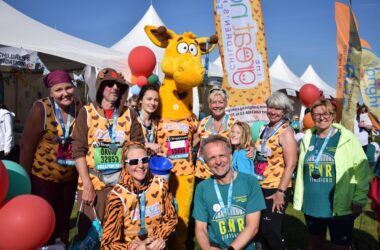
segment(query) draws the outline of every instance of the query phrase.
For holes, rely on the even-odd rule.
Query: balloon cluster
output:
[[[36,249],[43,246],[49,239],[55,227],[55,217],[54,210],[48,202],[42,198],[31,194],[31,182],[28,173],[18,164],[11,161],[4,160],[0,162],[0,249]]]
[[[323,92],[317,88],[314,84],[309,83],[306,83],[300,88],[299,92],[299,96],[301,103],[309,109],[313,103],[322,98],[323,96]],[[314,122],[311,115],[310,111],[304,115],[303,122],[303,127],[304,129],[308,129],[314,127]]]
[[[147,84],[158,83],[158,76],[152,73],[156,65],[156,59],[155,55],[152,50],[147,47],[143,46],[136,46],[129,54],[128,59],[128,63],[132,73],[131,83],[134,84],[131,89],[132,94],[138,95],[141,89],[141,87]]]

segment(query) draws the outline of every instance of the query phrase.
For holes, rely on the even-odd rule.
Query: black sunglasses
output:
[[[227,94],[226,90],[220,87],[212,87],[214,88],[210,89],[209,94],[210,94],[216,91],[220,91],[224,93],[223,94],[227,95]]]
[[[116,84],[119,89],[121,86],[121,84],[115,81],[107,81],[103,84],[106,84],[104,85],[110,88],[114,86]]]
[[[140,162],[144,164],[148,163],[150,159],[150,157],[148,156],[146,156],[141,158],[131,159],[125,160],[125,163],[128,163],[130,165],[136,165]]]

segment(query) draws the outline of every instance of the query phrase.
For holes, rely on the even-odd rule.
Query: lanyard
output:
[[[149,127],[145,125],[144,118],[140,112],[139,115],[139,116],[142,122],[142,124],[146,131],[145,134],[146,134],[147,142],[151,142],[150,143],[154,142],[154,128],[153,119],[151,122],[151,129],[147,128]]]
[[[330,128],[329,132],[324,141],[320,150],[319,150],[317,142],[317,137],[315,137],[314,144],[314,168],[313,173],[314,175],[317,174],[319,175],[319,170],[318,166],[320,158],[323,152],[326,147],[334,129],[335,128]],[[319,179],[319,176],[318,177]]]
[[[106,118],[108,124],[107,129],[107,130],[109,134],[110,140],[111,138],[111,143],[113,144],[115,143],[116,135],[116,127],[118,116],[117,112],[117,108],[115,108],[113,112],[113,121],[112,128],[107,117]],[[105,111],[104,112],[105,114]]]
[[[63,133],[63,139],[62,144],[64,144],[67,138],[69,138],[70,129],[71,119],[71,113],[73,108],[72,104],[70,107],[67,118],[66,125],[64,124],[62,115],[59,107],[57,103],[54,100],[55,113],[57,114]]]
[[[232,180],[230,184],[229,183],[227,202],[227,208],[226,208],[222,198],[221,195],[216,179],[214,179],[214,188],[217,195],[218,201],[222,211],[227,221],[228,219],[230,214],[232,199],[233,184],[234,178],[232,178]],[[232,171],[232,177],[233,175],[234,171],[233,173]]]
[[[143,191],[141,194],[139,201],[140,213],[140,222],[141,226],[140,227],[139,236],[145,236],[147,234],[147,230],[145,228],[145,213],[146,205],[145,192],[147,191]]]
[[[219,135],[220,131],[220,130],[222,126],[227,124],[228,115],[224,115],[222,123],[218,131],[217,132]],[[216,134],[215,132],[215,128],[214,119],[215,118],[211,117],[212,134],[212,135]],[[207,125],[206,128],[208,127]],[[226,131],[226,128],[225,129]]]
[[[285,123],[285,120],[282,120],[278,122],[278,123],[270,133],[267,137],[267,135],[269,128],[269,124],[265,126],[264,132],[261,143],[261,155],[265,157],[264,152],[265,154],[264,150],[266,141],[268,139],[275,134],[280,127]]]

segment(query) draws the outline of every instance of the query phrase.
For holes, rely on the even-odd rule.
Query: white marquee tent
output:
[[[4,45],[31,50],[47,54],[40,57],[44,63],[49,69],[56,68],[69,69],[74,66],[76,70],[80,65],[89,65],[100,68],[108,67],[112,67],[124,73],[127,66],[127,55],[113,50],[75,37],[54,29],[39,22],[31,18],[16,10],[3,1],[0,0],[0,30],[4,31],[0,36],[0,45]],[[71,64],[65,58],[80,64]],[[50,57],[46,55],[52,55],[56,57]]]
[[[317,74],[312,66],[313,65],[309,65],[305,71],[300,78],[302,80],[306,83],[311,83],[313,84],[321,90],[323,91],[325,97],[327,97],[327,98],[331,96],[334,97],[336,96],[336,90],[320,78],[318,74]]]
[[[280,55],[279,54],[273,63],[270,67],[269,71],[271,87],[271,91],[273,92],[282,89],[292,89],[297,91],[301,88],[304,83],[304,82],[293,73],[286,64]]]

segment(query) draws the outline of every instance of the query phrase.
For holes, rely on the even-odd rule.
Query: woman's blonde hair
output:
[[[314,109],[320,106],[322,106],[326,107],[329,112],[333,115],[337,114],[336,113],[336,108],[329,99],[320,99],[313,103],[310,109],[312,115]]]
[[[225,89],[224,89],[219,86],[214,86],[209,90],[208,99],[209,104],[213,98],[217,96],[221,96],[225,102],[227,102],[229,97]]]
[[[240,141],[239,139],[240,144],[236,146],[235,145],[231,145],[236,149],[247,149],[247,148],[252,146],[253,142],[252,141],[250,128],[248,124],[244,122],[236,121],[231,128],[232,130],[232,127],[237,126],[241,129],[241,134]]]

